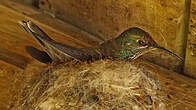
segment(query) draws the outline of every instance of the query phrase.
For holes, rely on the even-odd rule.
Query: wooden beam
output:
[[[0,60],[0,109],[3,110],[8,110],[12,105],[13,107],[13,105],[17,99],[17,97],[19,94],[22,88],[22,86],[20,86],[24,84],[24,82],[23,81],[24,77],[23,78],[24,74],[23,71],[17,67],[10,64],[4,62]],[[22,84],[21,82],[22,82],[23,82]]]
[[[25,69],[27,64],[29,63],[30,59],[29,58],[18,54],[5,49],[0,48],[0,60],[1,60],[9,64],[11,64],[19,68],[24,69]]]
[[[186,74],[195,78],[196,78],[196,1],[194,0],[192,0],[190,14],[189,30],[188,36],[188,40],[187,45],[186,52],[185,69],[184,67],[185,74]]]

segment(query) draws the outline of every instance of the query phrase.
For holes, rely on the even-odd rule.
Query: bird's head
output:
[[[148,33],[139,28],[130,28],[122,33],[116,40],[118,44],[121,47],[118,53],[118,58],[127,60],[131,59],[135,59],[139,57],[144,54],[156,49],[158,49],[168,54],[173,56],[182,61],[183,61],[181,57],[180,57],[168,50],[158,45],[152,38]]]

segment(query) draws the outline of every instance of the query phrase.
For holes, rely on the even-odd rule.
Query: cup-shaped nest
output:
[[[71,110],[75,109],[88,110],[110,110],[112,109],[117,110],[121,109],[136,110],[142,110],[155,109],[160,110],[165,109],[165,104],[161,97],[158,93],[161,89],[159,82],[152,77],[143,67],[138,65],[133,62],[116,61],[106,60],[101,60],[90,63],[74,64],[75,65],[67,64],[62,64],[55,67],[51,67],[47,69],[35,78],[24,90],[24,94],[23,98],[20,102],[20,109],[48,110]]]

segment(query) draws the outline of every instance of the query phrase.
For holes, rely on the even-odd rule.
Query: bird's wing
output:
[[[44,32],[36,25],[30,21],[20,21],[19,23],[22,28],[27,32],[38,42],[45,52],[39,50],[31,47],[32,48],[26,48],[27,52],[31,55],[38,60],[42,62],[47,62],[51,60],[47,57],[50,57],[51,58],[53,62],[62,61],[66,62],[67,61],[72,60],[70,59],[75,59],[80,60],[85,54],[86,53],[80,50],[81,49],[76,48],[56,42],[53,40]],[[41,60],[39,59],[43,56],[48,58],[43,58]],[[42,61],[44,59],[46,60]],[[47,52],[47,56],[46,54]],[[88,57],[87,55],[86,57]],[[78,55],[80,56],[77,56]]]
[[[28,53],[34,58],[39,61],[43,63],[47,63],[45,64],[50,63],[52,62],[52,60],[49,55],[45,52],[31,46],[26,46],[25,48]]]

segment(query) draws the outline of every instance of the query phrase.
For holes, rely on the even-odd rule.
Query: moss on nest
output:
[[[139,69],[139,65],[135,65],[134,62],[113,61],[107,60],[101,60],[88,64],[86,63],[73,65],[69,65],[65,64],[54,67],[50,67],[44,70],[39,76],[35,76],[34,80],[25,88],[23,94],[23,98],[20,102],[21,106],[17,109],[51,110],[70,110],[75,109],[90,110],[101,109],[106,110],[112,109],[117,110],[121,109],[138,110],[158,109],[160,110],[165,109],[165,105],[163,100],[161,98],[157,93],[160,89],[159,83],[150,76],[150,74],[141,67]]]

